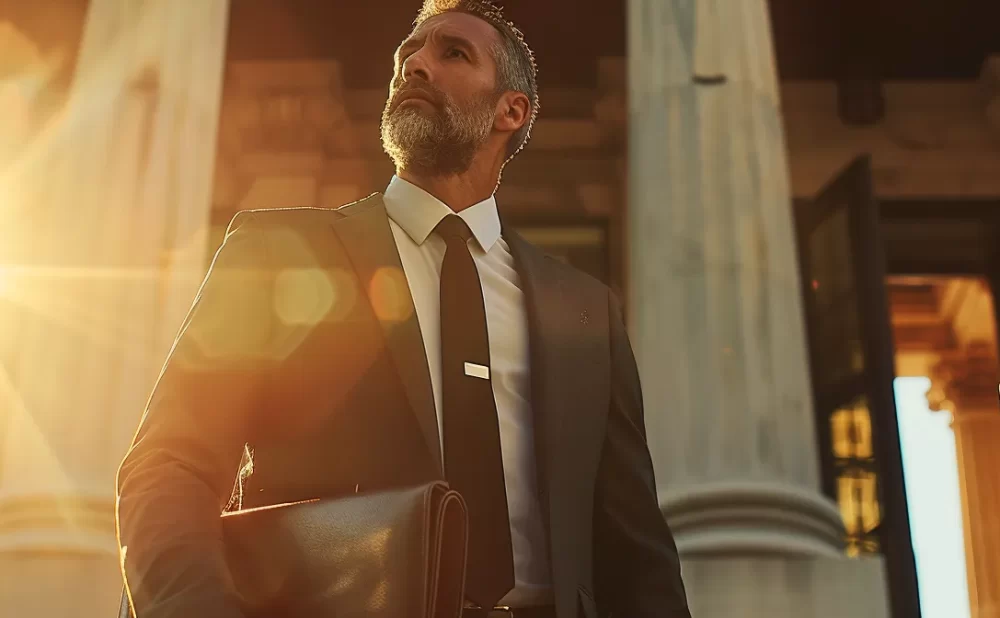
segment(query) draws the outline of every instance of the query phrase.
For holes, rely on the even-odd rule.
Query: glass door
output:
[[[893,343],[885,289],[885,269],[879,230],[878,205],[873,195],[870,159],[866,154],[854,160],[811,200],[797,200],[795,213],[821,463],[823,491],[839,504],[847,531],[846,544],[849,555],[882,554],[886,562],[892,614],[895,618],[915,618],[920,616],[916,574],[907,509],[893,387],[895,375]]]

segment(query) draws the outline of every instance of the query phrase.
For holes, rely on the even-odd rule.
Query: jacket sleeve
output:
[[[636,364],[617,299],[609,292],[611,368],[611,399],[604,445],[598,471],[595,495],[595,597],[603,615],[633,618],[690,618],[677,550],[671,533],[658,505],[652,464],[646,440],[641,388]]]
[[[223,555],[220,516],[232,492],[256,406],[275,360],[269,356],[267,343],[272,320],[271,283],[263,237],[252,213],[240,213],[233,221],[163,367],[132,444],[118,472],[116,516],[123,573],[135,613],[141,618],[241,618],[239,604]]]

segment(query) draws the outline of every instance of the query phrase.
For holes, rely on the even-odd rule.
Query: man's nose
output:
[[[431,72],[429,64],[427,60],[427,52],[425,47],[409,55],[404,62],[402,68],[402,73],[403,81],[406,82],[414,78],[429,82],[431,81]]]

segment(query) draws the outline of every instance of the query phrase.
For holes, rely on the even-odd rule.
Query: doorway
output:
[[[1000,200],[934,200],[879,203],[872,191],[870,158],[862,155],[852,162],[812,199],[796,200],[795,213],[824,489],[840,506],[847,531],[847,552],[852,555],[876,554],[884,557],[893,617],[953,618],[984,615],[997,607],[1000,535],[1000,485],[996,482],[1000,459],[991,454],[1000,446],[1000,406],[998,402],[995,292],[1000,286]]]
[[[993,434],[1000,425],[1000,406],[997,395],[997,347],[994,304],[990,286],[984,278],[967,276],[888,276],[887,284],[896,360],[896,411],[909,507],[909,518],[920,589],[920,600],[924,617],[969,618],[974,602],[979,614],[993,593],[983,578],[982,568],[977,568],[976,555],[984,550],[976,544],[998,513],[978,495],[990,462],[982,466],[983,448],[992,450],[1000,446]]]
[[[913,403],[897,409],[909,497],[925,506],[911,505],[910,518],[921,583],[920,598],[928,618],[932,607],[939,607],[942,616],[953,617],[995,615],[1000,602],[1000,460],[993,454],[1000,446],[1000,406],[996,296],[1000,283],[1000,199],[891,201],[881,205],[881,233],[886,249],[887,272],[886,287],[890,302],[897,373],[897,390],[908,381]],[[954,525],[956,506],[960,509],[961,526]],[[966,598],[955,597],[964,582]],[[942,569],[949,561],[954,566],[949,573]],[[956,482],[959,501],[953,500]]]

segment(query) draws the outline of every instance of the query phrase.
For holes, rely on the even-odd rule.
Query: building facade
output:
[[[982,281],[931,285],[892,276],[941,271],[919,234],[957,224],[913,219],[918,211],[949,215],[957,208],[1000,208],[1000,56],[981,55],[975,76],[884,79],[854,62],[827,75],[781,60],[791,19],[784,3],[631,0],[595,5],[576,37],[561,35],[539,41],[543,111],[529,148],[506,171],[497,198],[506,221],[551,253],[607,281],[624,301],[644,387],[647,430],[662,508],[676,533],[694,616],[908,617],[920,614],[891,388],[894,372],[933,377],[931,403],[954,414],[961,466],[971,608],[977,618],[998,616],[1000,572],[993,446],[999,444],[990,255],[982,253]],[[1,151],[3,193],[15,197],[0,261],[12,265],[0,279],[0,381],[0,609],[42,616],[103,616],[115,611],[121,587],[114,531],[114,476],[163,359],[229,219],[241,209],[306,205],[334,207],[383,189],[393,170],[377,139],[390,55],[416,9],[331,8],[317,2],[176,2],[75,1],[80,32],[47,31],[25,12],[13,14],[1,44],[24,50],[18,65],[0,78],[5,134],[22,136]],[[528,34],[576,18],[557,10],[520,8],[510,8]],[[844,9],[857,45],[845,58],[878,50],[864,15]],[[981,245],[996,231],[979,215],[969,215]],[[975,244],[952,234],[956,261]],[[384,64],[365,64],[358,36]],[[344,36],[320,49],[326,31]],[[60,59],[59,47],[79,49]]]

